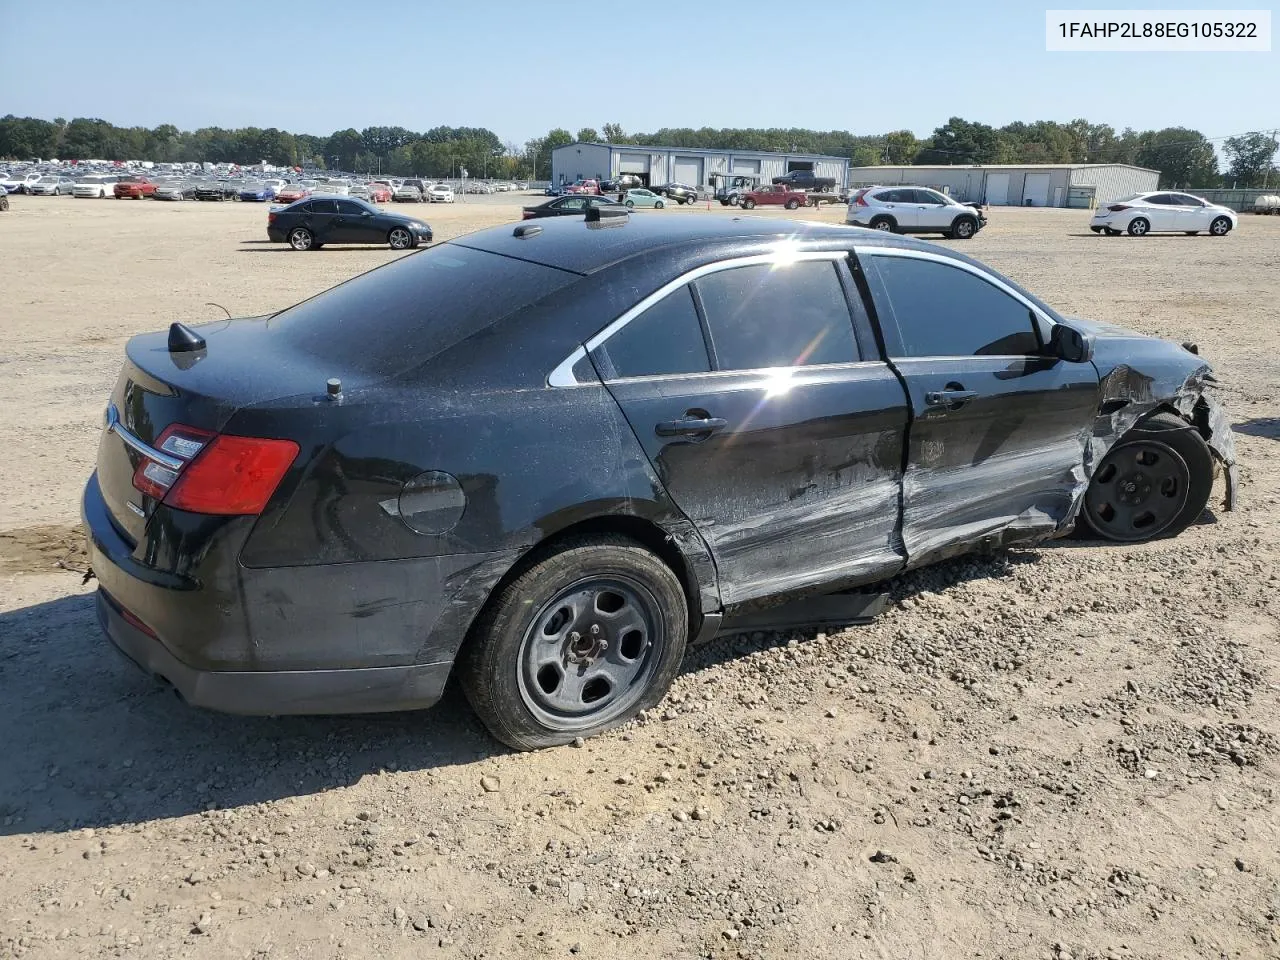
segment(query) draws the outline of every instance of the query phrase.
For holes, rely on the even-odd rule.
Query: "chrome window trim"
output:
[[[588,353],[597,349],[635,318],[679,288],[707,275],[741,267],[766,264],[785,264],[804,261],[839,261],[849,258],[850,250],[831,251],[781,251],[722,260],[693,269],[669,282],[634,305],[578,347],[547,376],[548,386],[565,387],[583,385],[573,376],[572,368]],[[703,371],[698,375],[704,375],[709,371]],[[626,378],[631,379],[653,379],[649,378]]]
[[[979,267],[956,259],[927,251],[904,248],[855,245],[854,253],[860,257],[867,256],[888,256],[917,259],[935,262],[963,270],[991,284],[1022,304],[1040,320],[1052,327],[1056,322],[1025,297],[998,277]]]
[[[107,431],[115,434],[129,447],[144,457],[174,472],[180,471],[185,465],[185,461],[158,450],[141,440],[126,429],[121,424],[116,406],[112,403],[108,405],[105,416],[105,426]]]
[[[621,384],[648,381],[668,381],[706,377],[725,377],[745,375],[760,377],[778,374],[785,371],[810,371],[841,370],[876,367],[887,368],[887,364],[880,360],[861,360],[857,361],[758,368],[718,370],[671,374],[661,374],[615,378],[607,382]]]

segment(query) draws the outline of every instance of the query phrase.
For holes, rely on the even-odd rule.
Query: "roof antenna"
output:
[[[206,343],[203,337],[180,322],[173,322],[169,330],[167,344],[169,353],[183,353],[200,351],[206,349]]]
[[[229,310],[220,304],[215,303],[211,302],[208,302],[204,305],[215,307],[222,310],[225,313],[228,320],[232,319],[232,316]]]

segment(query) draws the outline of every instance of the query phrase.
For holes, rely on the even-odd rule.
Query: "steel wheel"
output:
[[[391,229],[388,239],[392,249],[401,250],[410,248],[413,244],[413,239],[412,235],[408,229],[401,227]]]
[[[1169,445],[1159,440],[1145,439],[1120,444],[1104,459],[1093,477],[1085,498],[1087,517],[1094,529],[1109,539],[1124,541],[1149,540],[1167,530],[1182,513],[1190,492],[1191,474],[1185,459]]]
[[[629,578],[614,576],[584,579],[562,590],[536,614],[520,645],[518,686],[525,706],[541,724],[551,730],[567,732],[606,724],[630,710],[647,692],[667,642],[657,600],[643,584]]]
[[[1228,217],[1222,216],[1213,220],[1210,226],[1210,233],[1214,236],[1224,236],[1231,230],[1231,223]]]

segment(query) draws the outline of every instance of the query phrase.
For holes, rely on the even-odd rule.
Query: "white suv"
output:
[[[846,223],[899,233],[940,233],[946,238],[971,239],[987,222],[980,208],[961,203],[937,191],[919,187],[882,187],[862,188],[850,196]]]
[[[1135,194],[1100,206],[1091,219],[1090,228],[1093,232],[1114,235],[1126,233],[1132,236],[1142,236],[1152,232],[1182,232],[1192,235],[1206,230],[1211,236],[1225,236],[1237,225],[1236,211],[1188,194],[1164,191]]]

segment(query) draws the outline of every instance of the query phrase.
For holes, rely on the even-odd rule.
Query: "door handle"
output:
[[[930,391],[925,394],[925,405],[934,407],[943,406],[954,409],[978,396],[978,391],[949,386],[945,389],[940,391]]]
[[[688,417],[680,420],[660,422],[656,425],[656,433],[660,436],[676,436],[700,434],[707,434],[720,430],[727,426],[727,422],[724,418],[712,417],[704,417],[700,418]]]

